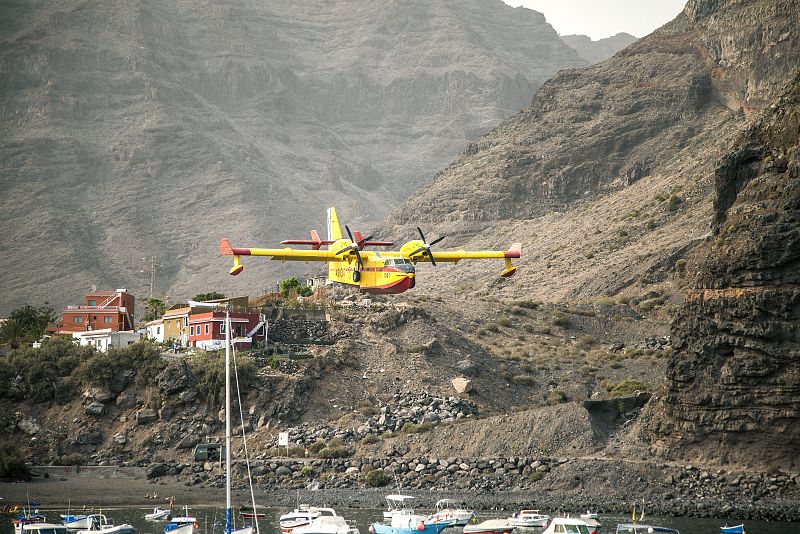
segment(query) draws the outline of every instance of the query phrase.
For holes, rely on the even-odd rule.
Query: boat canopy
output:
[[[396,494],[391,494],[386,496],[386,500],[388,501],[403,502],[414,498],[413,496]]]

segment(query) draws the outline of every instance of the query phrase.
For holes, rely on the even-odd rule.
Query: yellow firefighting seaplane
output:
[[[382,252],[363,250],[368,246],[393,246],[394,242],[372,241],[372,236],[364,237],[357,231],[355,237],[346,225],[347,238],[343,237],[335,208],[328,208],[328,239],[323,241],[315,230],[311,231],[312,240],[284,240],[280,244],[310,245],[312,249],[296,249],[288,247],[279,249],[243,248],[233,247],[227,238],[220,241],[220,254],[233,256],[234,264],[230,271],[230,275],[238,275],[244,269],[239,256],[263,256],[282,261],[319,261],[328,263],[328,281],[359,287],[361,291],[374,294],[399,294],[415,286],[415,263],[420,262],[429,262],[434,266],[439,262],[457,262],[464,259],[505,259],[505,267],[499,276],[512,277],[517,269],[512,263],[512,258],[520,258],[522,245],[515,243],[506,251],[432,251],[432,246],[442,240],[444,235],[428,243],[421,229],[417,228],[421,239],[408,241],[397,251],[386,251]],[[327,245],[327,250],[321,250],[323,245]]]

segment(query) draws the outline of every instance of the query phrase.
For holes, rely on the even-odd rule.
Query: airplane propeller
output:
[[[356,256],[359,267],[359,269],[363,269],[363,261],[360,253],[360,249],[359,244],[369,240],[372,236],[357,242],[353,237],[352,233],[347,225],[344,226],[350,239],[351,244],[335,253],[337,255],[343,254],[348,251],[352,251]]]
[[[436,266],[436,262],[431,250],[431,246],[439,242],[445,238],[445,236],[442,236],[429,243],[427,242],[423,233],[420,227],[416,227],[419,233],[422,241],[423,242],[423,246],[414,251],[410,255],[412,257],[419,253],[421,253],[428,256],[433,266]]]

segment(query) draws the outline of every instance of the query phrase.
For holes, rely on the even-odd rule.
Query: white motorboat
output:
[[[520,510],[508,518],[509,523],[518,528],[545,528],[552,518],[549,515],[543,514],[538,510]]]
[[[468,509],[465,503],[461,501],[453,499],[440,499],[436,504],[436,511],[429,517],[435,522],[440,522],[444,521],[449,522],[451,526],[462,526],[466,525],[475,519],[475,515],[473,510]]]
[[[103,514],[92,514],[88,516],[90,520],[89,528],[85,530],[78,530],[76,534],[135,534],[136,530],[131,524],[125,524],[115,525],[113,521]]]
[[[194,534],[199,525],[197,520],[194,516],[185,515],[172,517],[164,528],[164,534]]]
[[[62,524],[70,530],[86,530],[90,528],[91,524],[90,516],[86,514],[61,514],[60,516]]]
[[[542,532],[542,534],[596,534],[599,530],[599,526],[595,525],[589,525],[586,521],[579,518],[562,517],[558,517],[552,519],[546,528]]]
[[[295,529],[309,524],[320,515],[316,508],[309,505],[300,505],[291,512],[281,515],[279,518],[280,531],[284,534],[289,534]]]
[[[391,520],[396,515],[414,515],[414,509],[406,504],[413,498],[413,496],[397,494],[391,494],[386,496],[387,506],[387,510],[383,512],[384,520]]]
[[[24,523],[20,522],[15,524],[15,534],[68,534],[68,530],[65,525],[41,522],[37,523]]]
[[[331,508],[313,508],[319,515],[305,525],[297,527],[292,530],[292,534],[359,534],[359,530],[355,527],[351,525],[342,517],[336,514],[335,510]]]
[[[464,534],[511,534],[515,527],[507,519],[491,519],[475,524],[469,524],[464,526],[463,529]]]
[[[584,513],[580,514],[580,518],[585,520],[588,519],[599,521],[599,514],[588,510]]]
[[[618,524],[616,531],[617,534],[679,534],[678,530],[667,527],[663,527],[636,523],[625,523],[623,524]]]
[[[171,518],[173,511],[172,509],[163,509],[155,506],[152,513],[148,513],[143,517],[147,520],[152,521],[168,520]]]

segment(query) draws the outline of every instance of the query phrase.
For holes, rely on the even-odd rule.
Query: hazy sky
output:
[[[523,6],[541,12],[558,33],[562,35],[573,34],[584,34],[595,40],[611,36],[623,31],[641,38],[674,18],[684,7],[686,0],[505,0],[506,3],[514,7]]]

